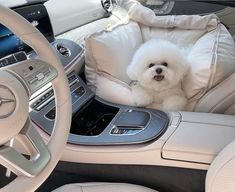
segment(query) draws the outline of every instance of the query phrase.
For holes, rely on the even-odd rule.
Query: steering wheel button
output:
[[[49,74],[50,74],[50,70],[48,70],[42,73],[46,76]]]
[[[45,78],[43,77],[45,77],[43,73],[40,73],[36,75],[37,80],[39,81],[43,79]]]
[[[30,84],[32,84],[38,80],[37,78],[34,78],[30,80],[27,82]]]

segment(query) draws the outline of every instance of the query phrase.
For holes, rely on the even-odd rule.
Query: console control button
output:
[[[18,62],[22,61],[27,60],[27,56],[25,52],[23,51],[21,51],[14,54],[15,59],[16,57],[17,62]]]
[[[70,57],[71,56],[71,52],[69,48],[66,47],[62,44],[57,44],[56,47],[57,51],[63,56],[66,57]]]
[[[79,87],[73,92],[71,96],[72,96],[72,103],[75,103],[85,92],[85,88],[81,86]]]
[[[46,93],[41,97],[34,102],[31,106],[32,108],[38,111],[39,111],[43,108],[54,99],[54,93],[52,88],[51,90]]]
[[[56,111],[54,107],[52,110],[51,110],[45,115],[46,117],[47,118],[51,120],[54,120],[55,119]]]
[[[43,61],[38,59],[30,59],[20,63],[19,65],[14,65],[10,66],[5,70],[11,71],[21,77],[22,79],[25,83],[28,89],[30,95],[34,93],[45,85],[52,81],[57,77],[57,71],[54,67]]]
[[[71,75],[73,76],[69,76],[68,79],[69,85],[71,86],[77,82],[78,81],[78,77],[77,79],[76,75]]]
[[[25,52],[23,51],[22,51],[12,54],[0,59],[0,67],[8,66],[9,65],[22,61],[27,60],[27,56]]]
[[[132,128],[116,127],[112,129],[111,132],[112,135],[134,135],[142,131],[144,129]]]
[[[50,102],[54,101],[54,92],[52,88],[50,88],[50,89],[41,94],[30,106],[33,109],[37,111],[39,111],[47,107]],[[78,101],[82,95],[84,95],[86,91],[84,87],[79,84],[79,80],[76,75],[73,74],[68,76],[68,80],[76,83],[74,84],[73,82],[70,86],[72,101],[72,103],[74,103]],[[32,80],[27,83],[34,83],[35,81],[37,82],[44,76],[40,74],[39,74],[37,75],[27,76]],[[46,72],[46,70],[43,71]],[[44,80],[42,78],[42,81]],[[45,76],[45,72],[44,74]],[[47,110],[46,108],[45,110]]]
[[[75,91],[77,95],[82,96],[85,92],[85,88],[81,86],[82,87],[80,87]]]
[[[118,128],[114,128],[111,130],[111,134],[117,134],[118,135],[123,134],[123,130]]]
[[[48,76],[46,75],[50,74],[50,70],[45,71],[43,72],[44,76]]]
[[[31,84],[32,84],[38,80],[37,78],[34,78],[28,81],[30,85]]]
[[[45,77],[43,73],[40,73],[36,75],[38,81],[42,80],[43,78],[44,80],[44,76]]]

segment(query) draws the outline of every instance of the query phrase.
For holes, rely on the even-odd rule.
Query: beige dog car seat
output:
[[[217,16],[213,14],[204,16],[193,15],[189,16],[182,15],[178,16],[156,16],[154,12],[138,3],[133,3],[129,8],[129,17],[110,29],[94,34],[88,37],[85,42],[86,48],[86,64],[85,71],[88,84],[97,95],[106,100],[111,102],[128,105],[133,105],[130,86],[131,81],[126,74],[127,67],[130,63],[134,53],[141,44],[153,38],[157,38],[166,39],[176,44],[185,50],[190,62],[190,69],[182,84],[185,92],[189,101],[188,108],[189,111],[194,111],[235,114],[235,90],[235,52],[235,45],[233,39],[223,24],[221,24]]]

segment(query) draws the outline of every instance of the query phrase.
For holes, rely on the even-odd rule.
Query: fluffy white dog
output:
[[[184,110],[187,104],[187,100],[183,91],[181,87],[181,82],[184,77],[186,73],[188,68],[187,60],[182,52],[179,47],[172,43],[166,40],[161,40],[153,39],[143,44],[136,52],[131,63],[127,69],[127,73],[131,80],[135,82],[131,85],[132,89],[132,94],[134,101],[137,106],[147,107],[169,111],[173,111]]]

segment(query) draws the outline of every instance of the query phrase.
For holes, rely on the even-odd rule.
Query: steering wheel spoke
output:
[[[41,88],[45,85],[47,84],[57,77],[57,70],[51,65],[39,59],[30,59],[25,61],[24,61],[2,68],[2,69],[7,71],[13,74],[22,82],[23,82],[26,87],[28,91],[29,95],[31,95]]]
[[[34,177],[38,175],[46,166],[50,160],[51,156],[49,151],[43,140],[40,135],[35,129],[32,125],[29,119],[28,119],[25,125],[20,134],[24,135],[27,141],[26,142],[28,146],[30,142],[30,144],[29,148],[33,148],[36,153],[29,159],[14,149],[14,147],[5,145],[1,147],[0,148],[0,163],[4,166],[9,169],[17,175],[22,175],[28,177]]]

